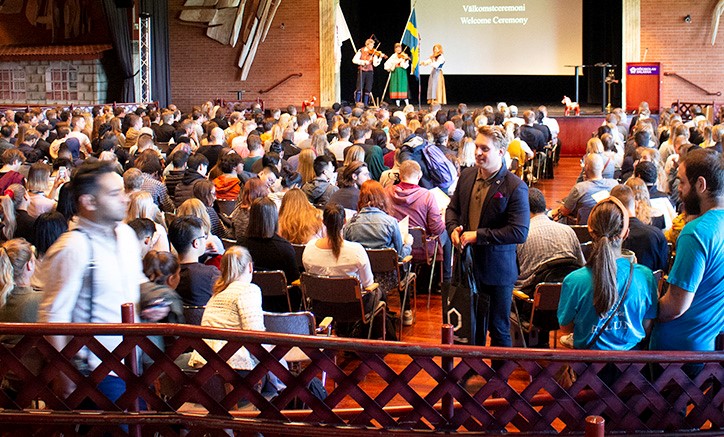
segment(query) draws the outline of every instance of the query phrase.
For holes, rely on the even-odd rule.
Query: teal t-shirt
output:
[[[710,210],[684,227],[677,241],[677,253],[675,262],[669,275],[668,282],[694,294],[693,301],[687,311],[675,320],[658,324],[654,327],[650,345],[653,350],[709,351],[714,350],[716,336],[724,330],[724,210]]]
[[[643,323],[644,319],[655,319],[657,314],[657,282],[651,270],[644,266],[635,264],[632,283],[625,298],[605,330],[590,348],[598,350],[629,350],[635,347],[646,335]],[[608,315],[598,317],[593,302],[593,275],[590,267],[583,267],[568,275],[563,281],[560,301],[557,314],[560,326],[574,323],[574,347],[582,350],[600,329]],[[630,261],[626,258],[618,258],[617,263],[617,273],[618,295],[620,296],[626,284],[630,270]]]

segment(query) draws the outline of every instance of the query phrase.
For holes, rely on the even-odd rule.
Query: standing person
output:
[[[374,49],[374,40],[367,39],[364,47],[357,51],[352,62],[358,65],[358,82],[357,91],[361,93],[361,96],[355,96],[355,101],[362,101],[368,107],[374,80],[374,68],[380,65],[382,58],[382,54]]]
[[[113,165],[105,162],[83,164],[77,171],[72,183],[72,197],[77,209],[77,222],[71,222],[72,231],[64,233],[48,250],[37,273],[44,286],[44,298],[41,304],[38,319],[39,323],[121,323],[121,305],[130,302],[138,308],[140,297],[140,284],[147,281],[142,271],[140,249],[135,233],[128,225],[119,222],[124,218],[129,200],[124,191],[122,177],[116,173]],[[108,375],[98,384],[98,389],[114,403],[125,391],[125,381],[114,375]],[[90,372],[101,364],[101,359],[84,348],[77,353],[77,362],[82,372]],[[122,336],[102,336],[97,339],[110,352],[121,343]],[[72,383],[68,380],[60,380],[56,389],[66,396],[72,391]],[[56,336],[49,339],[59,351],[68,343],[70,337]],[[156,321],[166,316],[164,312],[152,315],[160,309],[144,314],[146,320]]]
[[[524,182],[508,171],[503,161],[507,145],[505,133],[502,128],[491,126],[482,126],[478,131],[475,141],[476,147],[476,167],[463,170],[446,212],[446,226],[455,247],[473,246],[474,273],[479,293],[489,296],[489,321],[491,345],[511,347],[510,314],[513,285],[518,278],[518,266],[516,256],[516,245],[526,241],[530,221],[528,197],[528,188]],[[485,345],[487,336],[485,318],[482,313],[477,319],[475,345]]]
[[[409,66],[410,56],[402,52],[402,47],[400,43],[396,43],[394,47],[394,52],[384,64],[384,69],[390,73],[390,98],[395,100],[396,106],[400,107],[400,99],[404,100],[406,107],[409,103],[408,96],[408,88],[407,69]]]
[[[432,68],[428,83],[427,99],[429,104],[437,103],[443,105],[447,103],[444,77],[442,69],[444,65],[445,61],[443,53],[443,49],[441,44],[435,44],[433,47],[433,54],[427,59],[420,62],[420,65],[426,66],[430,65]]]
[[[724,162],[720,154],[710,149],[690,151],[679,164],[678,173],[680,180],[679,191],[686,213],[699,216],[687,224],[681,232],[676,244],[677,256],[668,278],[669,290],[659,301],[659,317],[651,336],[651,350],[713,351],[716,337],[724,328],[724,238],[721,231],[721,225],[724,220]]]

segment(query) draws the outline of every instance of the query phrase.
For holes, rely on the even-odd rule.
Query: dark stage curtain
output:
[[[119,64],[123,78],[123,88],[121,96],[123,102],[135,102],[135,93],[133,63],[132,57],[133,51],[128,13],[128,9],[118,8],[115,0],[101,0],[104,10],[108,27],[113,41],[113,45],[118,58]]]
[[[142,14],[149,14],[151,18],[151,85],[152,99],[159,102],[161,107],[165,107],[170,103],[171,95],[170,67],[169,58],[169,30],[168,7],[168,0],[142,0],[140,9]]]

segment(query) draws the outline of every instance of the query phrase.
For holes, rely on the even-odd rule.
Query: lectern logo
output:
[[[638,66],[629,66],[628,71],[629,75],[659,75],[659,65],[640,65]]]

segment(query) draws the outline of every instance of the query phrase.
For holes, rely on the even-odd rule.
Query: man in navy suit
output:
[[[503,159],[508,143],[504,131],[497,126],[483,126],[478,131],[476,139],[476,167],[463,170],[446,212],[446,226],[453,244],[458,247],[473,245],[474,271],[479,293],[490,296],[490,302],[488,319],[492,346],[511,346],[510,327],[509,319],[513,286],[519,274],[516,257],[516,245],[526,242],[530,220],[528,197],[528,188],[522,180],[506,169]],[[477,320],[475,345],[485,345],[487,336],[485,315],[480,310]]]

